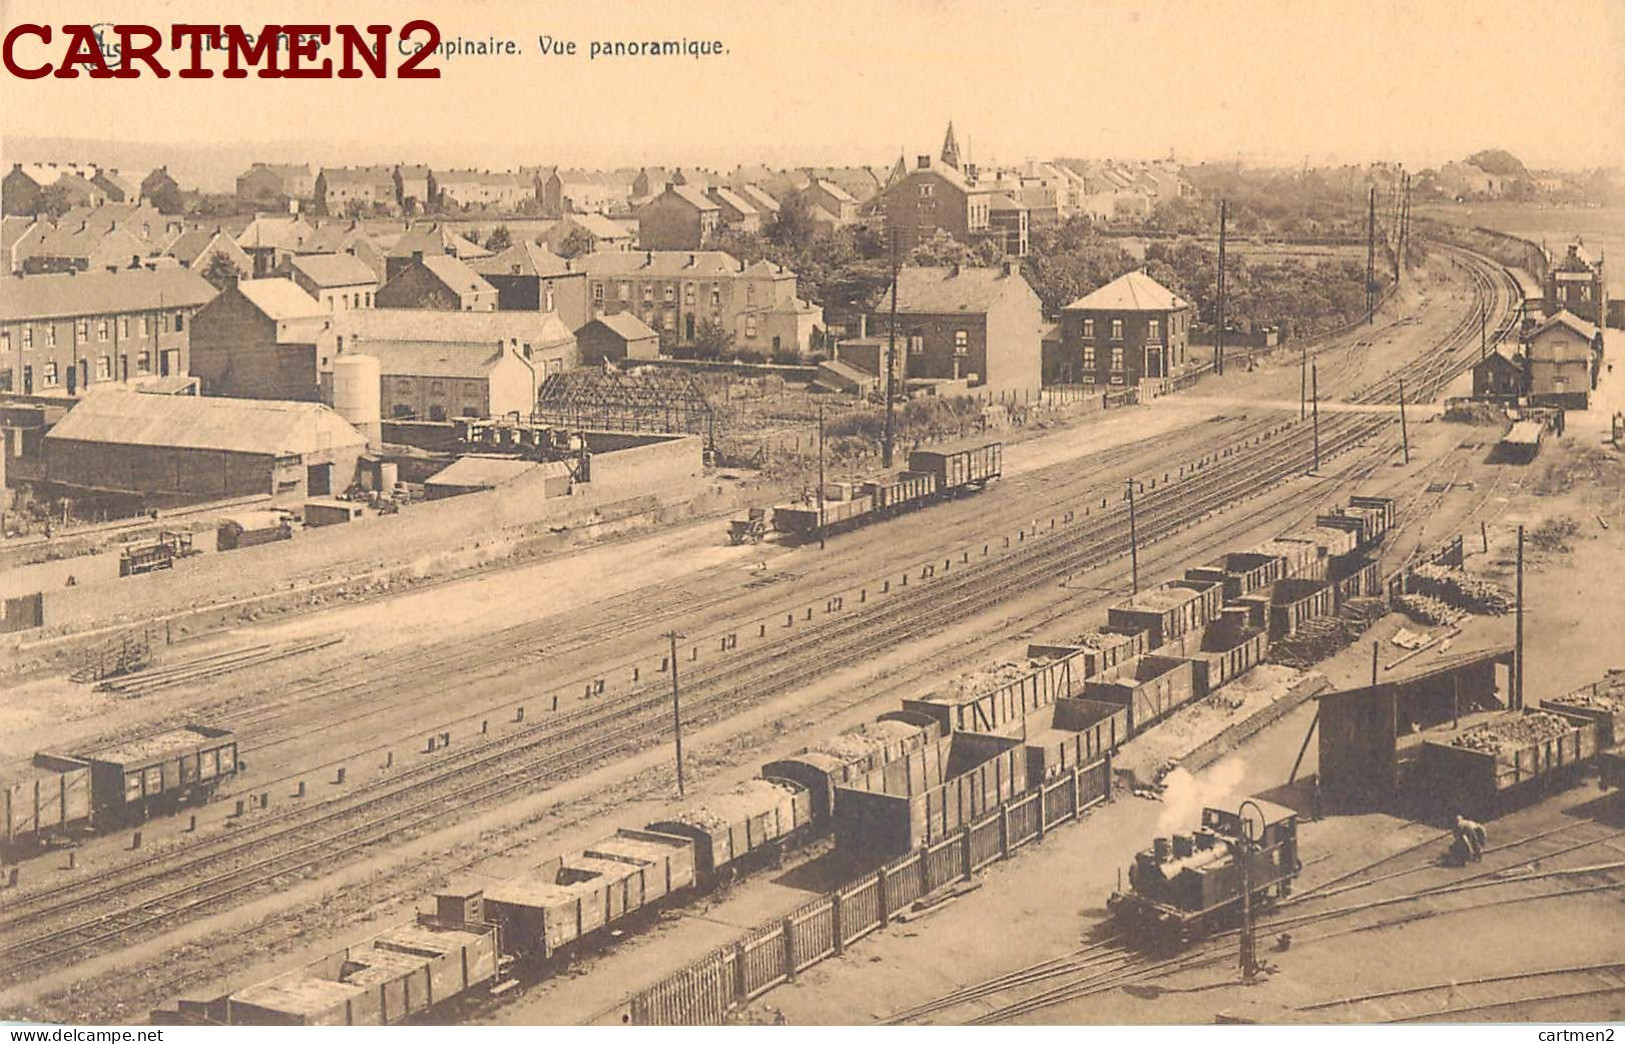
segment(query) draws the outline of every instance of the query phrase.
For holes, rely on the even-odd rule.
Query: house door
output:
[[[307,493],[311,496],[326,496],[331,494],[332,463],[307,466]]]
[[[31,395],[33,391],[33,373],[31,365],[25,365],[22,369],[22,393],[25,395]]]
[[[178,349],[171,349],[160,352],[160,376],[180,375],[180,353]]]
[[[695,336],[695,320],[693,315],[689,314],[684,317],[685,340],[692,341]]]
[[[79,384],[78,378],[79,370],[76,365],[70,363],[66,369],[67,387],[67,393],[71,396],[75,394]]]

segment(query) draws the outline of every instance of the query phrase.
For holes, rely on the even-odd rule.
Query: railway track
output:
[[[181,920],[288,876],[339,865],[346,856],[471,808],[575,774],[577,770],[660,739],[669,727],[669,705],[663,691],[639,690],[446,755],[327,803],[254,820],[228,836],[212,837],[101,876],[22,897],[0,912],[0,950],[9,978],[52,968]],[[688,704],[698,720],[728,714],[800,685],[812,670],[829,672],[987,609],[1019,590],[1115,559],[1128,550],[1119,511],[1053,533],[1040,533],[1008,555],[988,555],[986,562],[961,561],[965,567],[885,602],[883,614],[859,612],[836,617],[792,643],[777,642],[755,652],[687,671]],[[1146,542],[1166,537],[1198,517],[1244,501],[1264,488],[1300,475],[1313,460],[1306,425],[1298,424],[1280,436],[1261,440],[1142,497],[1137,506]],[[1342,413],[1321,425],[1322,458],[1338,454],[1381,432],[1388,418]],[[1455,374],[1449,364],[1422,363],[1420,383],[1431,391]],[[1381,380],[1354,401],[1381,401],[1402,374]],[[1469,263],[1478,290],[1494,296],[1492,281]],[[40,930],[21,938],[19,928],[44,924]],[[1467,319],[1447,339],[1463,338]]]

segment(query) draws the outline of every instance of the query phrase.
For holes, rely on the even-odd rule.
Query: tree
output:
[[[1002,264],[1006,256],[1003,243],[998,238],[988,238],[980,242],[970,251],[968,259],[969,263],[981,267],[994,267]]]
[[[75,202],[62,185],[54,184],[41,189],[36,206],[36,213],[43,214],[55,219],[60,217],[75,206]]]
[[[778,246],[799,250],[806,248],[814,239],[816,231],[810,205],[800,192],[789,193],[781,202],[779,210],[766,229],[765,234],[768,241]]]
[[[357,199],[352,199],[346,203],[343,216],[352,220],[356,220],[365,217],[367,213],[367,205],[363,200]]]
[[[246,276],[228,254],[217,252],[211,255],[201,274],[203,279],[219,290],[224,290]]]
[[[561,244],[557,252],[562,258],[571,259],[592,252],[594,243],[593,238],[586,230],[578,227],[572,229]],[[538,239],[539,245],[542,240]]]
[[[693,342],[695,357],[702,359],[719,359],[731,353],[735,342],[735,334],[725,328],[716,320],[705,319],[699,324]]]
[[[908,263],[915,266],[940,267],[969,263],[970,249],[946,231],[939,228],[927,239],[919,243],[909,254]]]
[[[513,244],[512,233],[506,225],[497,225],[489,234],[484,244],[484,248],[494,253],[498,253],[509,248]]]

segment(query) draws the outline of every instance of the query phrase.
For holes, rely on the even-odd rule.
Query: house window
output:
[[[924,355],[924,337],[915,333],[908,338],[908,351],[910,355]]]
[[[410,418],[412,411],[409,405],[401,403],[392,404],[391,412],[393,417],[399,419]]]
[[[663,296],[665,303],[670,304],[675,303],[675,298],[676,288],[674,284],[669,283],[664,285],[664,291]]]
[[[592,293],[594,304],[602,304],[605,298],[604,287],[601,283],[594,282],[592,289]]]
[[[749,314],[746,318],[746,338],[754,340],[757,336],[757,317]]]
[[[97,331],[97,338],[98,342],[107,342],[109,334],[109,324],[106,319],[98,320]]]
[[[747,305],[752,305],[755,301],[755,284],[746,284],[746,301]]]
[[[120,317],[119,322],[119,333],[120,339],[130,337],[130,325],[128,317]]]
[[[1111,340],[1120,342],[1123,338],[1123,321],[1115,319],[1111,321]]]
[[[137,356],[137,372],[141,374],[147,374],[151,372],[151,356],[149,351],[140,351]]]
[[[1096,367],[1096,352],[1095,348],[1091,346],[1083,347],[1082,356],[1082,365],[1086,371],[1093,371]]]
[[[405,379],[397,380],[397,394],[405,395],[410,393],[412,389],[411,381]]]
[[[622,302],[629,302],[631,298],[631,294],[632,286],[630,282],[621,282],[618,288],[618,299]]]
[[[59,382],[58,364],[53,360],[45,362],[42,373],[42,382],[44,386],[49,387],[57,386]]]
[[[711,304],[713,308],[719,308],[721,305],[721,291],[720,284],[712,284],[711,289]]]
[[[184,314],[177,312],[175,316],[174,327],[177,332],[180,332],[184,330],[185,319]]]
[[[648,282],[644,282],[642,287],[643,293],[643,300],[645,304],[649,304],[653,302],[654,297],[653,290],[653,284]]]
[[[1095,321],[1092,319],[1084,319],[1082,325],[1082,337],[1087,340],[1092,340],[1095,336]]]
[[[466,418],[476,418],[480,416],[480,411],[477,406],[464,406],[461,411],[461,415]]]
[[[1115,372],[1121,372],[1124,367],[1124,351],[1120,348],[1113,348],[1111,351],[1111,369]]]
[[[1148,320],[1148,341],[1155,343],[1161,342],[1161,324],[1160,320],[1154,319]]]
[[[9,331],[0,331],[0,352],[9,353],[11,350],[11,336]],[[24,328],[26,334],[27,328]]]
[[[439,380],[431,381],[430,390],[431,394],[436,395],[445,395],[445,390],[444,383]]]
[[[145,337],[150,336],[150,321],[148,316],[143,315],[140,320],[140,336]]]
[[[924,183],[919,186],[919,196],[922,198],[927,198],[932,196],[934,186],[929,183]]]
[[[111,378],[111,360],[109,356],[104,354],[98,357],[96,371],[96,376],[98,380],[107,380]]]
[[[87,319],[80,319],[76,324],[76,340],[79,342],[87,341],[89,337],[89,327]]]
[[[9,392],[13,391],[14,372],[12,368],[8,367],[0,369],[0,392]]]
[[[169,333],[171,328],[169,314],[166,313],[161,316],[161,331],[164,333]]]
[[[1580,285],[1580,297],[1583,302],[1589,301],[1591,287],[1588,285]]]
[[[547,312],[551,312],[555,311],[555,293],[553,285],[550,283],[544,287],[544,305],[543,310]],[[370,293],[368,304],[370,307]]]
[[[365,307],[369,308],[373,306],[373,294],[370,292],[365,292],[364,299]]]
[[[954,334],[954,354],[957,356],[964,356],[968,354],[968,332],[964,330],[956,330]]]
[[[446,410],[444,406],[440,404],[432,404],[429,408],[429,420],[432,422],[441,422],[446,420]]]
[[[52,324],[46,325],[46,344],[48,348],[53,348],[57,345],[56,331],[56,327]],[[27,348],[31,340],[31,336],[25,340],[25,348]],[[25,328],[26,331],[31,334],[31,330]]]
[[[684,300],[685,304],[691,307],[696,303],[696,284],[690,283],[684,285]]]

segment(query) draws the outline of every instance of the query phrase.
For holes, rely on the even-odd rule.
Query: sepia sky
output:
[[[18,80],[5,75],[0,138],[44,135],[145,143],[244,143],[266,159],[284,145],[317,162],[420,160],[442,165],[599,164],[877,163],[936,149],[949,117],[978,162],[1013,162],[1029,156],[1176,157],[1295,164],[1388,159],[1427,166],[1486,147],[1506,147],[1535,167],[1625,164],[1625,0],[1570,0],[1551,6],[1490,0],[1362,0],[1111,2],[1076,0],[717,0],[437,1],[433,4],[83,0],[0,0],[6,27],[22,22],[217,21],[227,10],[251,28],[270,20],[398,24],[424,13],[448,36],[514,38],[525,52],[517,57],[450,59],[440,81]],[[592,39],[722,39],[724,57],[586,59]],[[581,57],[543,58],[535,44],[540,32],[578,41]]]

